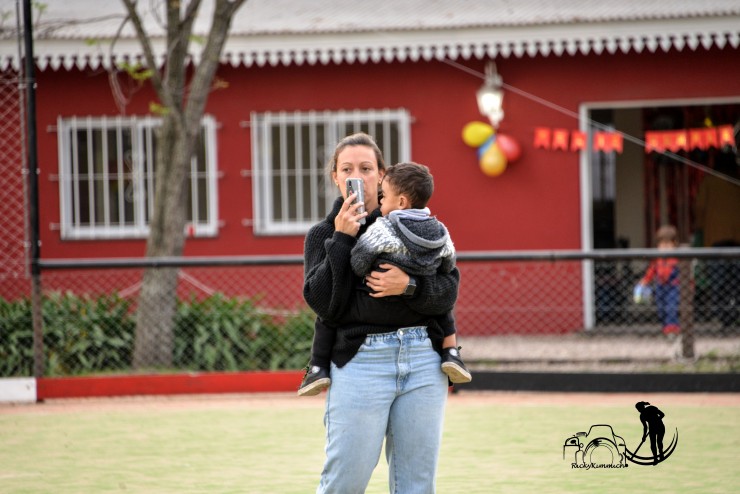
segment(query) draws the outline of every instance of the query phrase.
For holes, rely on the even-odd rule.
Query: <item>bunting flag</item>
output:
[[[568,150],[569,131],[566,129],[554,129],[552,135],[552,149]]]
[[[645,133],[645,152],[648,153],[655,151],[661,153],[667,151],[675,152],[682,151],[691,151],[695,149],[703,150],[707,150],[712,147],[717,148],[727,145],[731,146],[735,143],[734,128],[731,124],[717,127],[701,128],[696,128],[684,130],[660,131],[649,131]]]
[[[534,139],[534,147],[537,148],[552,150],[573,151],[585,150],[587,146],[587,133],[579,130],[571,130],[560,128],[552,129],[543,127],[535,128]],[[605,152],[623,152],[623,135],[618,132],[595,132],[593,136],[593,149]]]
[[[535,128],[534,145],[535,148],[550,149],[551,145],[551,129],[547,128]]]
[[[656,153],[700,150],[707,150],[713,147],[718,149],[726,145],[735,146],[735,131],[733,125],[723,125],[717,127],[697,128],[660,131],[646,131],[644,136],[645,144],[645,153],[658,152]],[[587,149],[587,133],[583,131],[558,128],[553,129],[544,127],[537,127],[534,133],[534,148],[569,151],[573,152]],[[624,136],[621,132],[595,131],[592,136],[592,149],[596,151],[622,153],[624,146]]]
[[[576,130],[571,132],[571,140],[570,151],[577,151],[582,150],[586,148],[586,132]]]
[[[719,146],[721,147],[725,145],[734,146],[735,144],[734,127],[731,125],[725,125],[723,126],[717,127],[717,131],[719,142]]]

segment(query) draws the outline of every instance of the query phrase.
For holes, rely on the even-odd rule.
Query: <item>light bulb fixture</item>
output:
[[[480,113],[488,117],[493,127],[498,128],[499,124],[503,118],[504,114],[502,107],[504,93],[502,86],[502,78],[497,72],[495,63],[490,62],[486,65],[485,72],[485,82],[477,92],[477,99]]]

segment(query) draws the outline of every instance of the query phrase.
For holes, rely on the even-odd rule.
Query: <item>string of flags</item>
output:
[[[725,145],[734,145],[734,129],[732,125],[667,131],[646,131],[645,136],[645,152],[688,151],[695,149],[706,150],[711,147],[720,148]],[[539,149],[570,151],[574,152],[586,149],[587,145],[587,133],[583,131],[555,128],[537,127],[534,133],[534,147]],[[602,131],[593,132],[592,149],[598,151],[623,153],[623,134],[618,132]]]

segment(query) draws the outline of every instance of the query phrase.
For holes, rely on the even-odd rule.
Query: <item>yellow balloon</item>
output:
[[[496,143],[495,143],[480,157],[480,167],[482,172],[487,176],[494,177],[501,175],[505,170],[507,166],[507,161],[505,156]]]
[[[468,145],[472,147],[480,147],[494,132],[493,126],[482,122],[474,121],[465,125],[462,132],[463,141]]]

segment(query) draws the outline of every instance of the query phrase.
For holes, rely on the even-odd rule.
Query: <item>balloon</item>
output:
[[[496,141],[496,134],[492,134],[478,147],[477,152],[477,156],[480,161],[482,157],[490,148]]]
[[[508,162],[513,162],[517,160],[521,155],[522,151],[521,147],[517,141],[509,135],[505,134],[497,133],[497,142],[501,150],[505,156]]]
[[[481,145],[492,135],[494,131],[492,126],[482,122],[474,121],[465,125],[462,132],[463,141],[468,145],[472,147],[477,147]]]
[[[496,142],[480,157],[480,167],[483,173],[488,176],[495,177],[501,175],[507,167],[507,159]]]

